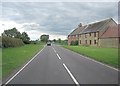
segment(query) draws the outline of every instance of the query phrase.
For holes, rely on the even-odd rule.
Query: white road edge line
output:
[[[58,58],[61,60],[61,58],[57,53]]]
[[[45,47],[44,45],[43,49],[38,52],[33,58],[20,69],[14,76],[11,76],[13,77],[9,79],[5,84],[7,84],[15,78],[26,66],[35,59],[36,56],[42,52]]]
[[[95,60],[85,56],[81,55],[79,55],[87,59],[97,63],[105,66],[109,68],[113,69],[117,71],[120,71],[118,69],[105,64]]]
[[[63,65],[72,79],[73,79],[74,83],[78,86],[80,86],[80,85],[73,75],[65,64],[63,62]]]

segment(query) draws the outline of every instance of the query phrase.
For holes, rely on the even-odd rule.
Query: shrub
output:
[[[68,42],[66,41],[61,41],[61,45],[67,45]]]
[[[75,45],[78,45],[78,40],[76,40],[75,43]]]
[[[24,44],[22,40],[20,39],[8,37],[6,36],[2,36],[2,47],[6,48],[11,47],[17,47],[25,45]]]
[[[78,40],[74,41],[71,41],[71,44],[69,45],[78,45]]]

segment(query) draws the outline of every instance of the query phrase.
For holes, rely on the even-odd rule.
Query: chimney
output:
[[[82,23],[81,22],[78,26],[78,27],[82,27]]]

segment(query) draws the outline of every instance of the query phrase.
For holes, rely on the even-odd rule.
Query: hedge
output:
[[[11,47],[17,47],[25,45],[24,44],[22,40],[20,39],[8,37],[6,36],[2,36],[2,47],[6,48]]]
[[[78,40],[74,41],[71,41],[71,44],[69,45],[78,45]]]

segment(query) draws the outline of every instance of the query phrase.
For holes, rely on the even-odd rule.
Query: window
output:
[[[96,32],[94,32],[94,37],[96,37]]]
[[[89,42],[91,46],[91,39]]]
[[[91,36],[91,33],[89,33],[89,36]]]
[[[86,45],[87,44],[87,40],[85,40]]]
[[[73,36],[72,36],[73,38],[75,37]]]
[[[85,34],[85,38],[87,38],[87,34]]]
[[[96,40],[94,40],[94,44],[96,44]]]
[[[80,33],[80,37],[81,39],[81,35]]]
[[[78,35],[75,36],[78,37]]]
[[[80,39],[80,43],[81,45],[81,41]]]

